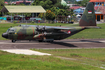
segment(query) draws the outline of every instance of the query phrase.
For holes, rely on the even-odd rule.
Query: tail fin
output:
[[[87,5],[85,10],[79,23],[79,26],[96,26],[96,21],[94,9],[94,3],[90,2],[87,4]]]

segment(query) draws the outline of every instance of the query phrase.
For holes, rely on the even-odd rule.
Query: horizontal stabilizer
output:
[[[101,29],[101,27],[95,26],[82,26],[87,29],[93,28],[100,29]]]

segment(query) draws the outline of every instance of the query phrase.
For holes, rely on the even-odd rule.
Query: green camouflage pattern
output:
[[[96,26],[96,21],[94,9],[94,3],[90,2],[87,4],[87,5],[85,10],[79,23],[80,26]],[[89,13],[89,11],[92,11],[92,13]]]
[[[49,29],[49,27],[47,27],[45,32],[39,31],[40,32],[36,31],[36,27],[32,26],[34,27],[30,26],[18,26],[16,27],[9,28],[7,32],[6,32],[8,35],[8,39],[15,40],[38,40],[47,39],[51,39],[58,40],[66,38],[69,36],[82,29],[82,27],[71,27],[67,29],[64,29],[66,27],[62,27],[63,29],[56,29],[52,31],[49,31]],[[70,33],[67,32],[70,31]],[[51,29],[52,29],[54,28],[50,28]]]

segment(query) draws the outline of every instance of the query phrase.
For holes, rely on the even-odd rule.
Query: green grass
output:
[[[30,55],[32,56],[24,55],[20,55],[12,54],[5,52],[0,51],[0,70],[104,70],[98,67],[95,67],[95,65],[84,64],[82,64],[87,62],[81,62],[80,60],[76,61],[71,60],[67,60],[55,57],[58,56],[62,56],[57,54],[62,54],[61,51],[64,52],[66,52],[70,54],[70,52],[68,52],[69,51],[71,51],[70,49],[67,51],[67,50],[58,50],[60,52],[57,52],[57,50],[38,50],[38,51],[49,52],[49,53],[53,52],[53,55],[51,56],[40,56]],[[72,53],[73,53],[73,51],[75,52],[76,50],[73,50],[72,49]],[[72,57],[74,58],[74,54],[71,55],[73,55]],[[56,56],[54,52],[58,53],[56,54]],[[79,51],[78,49],[77,52],[79,52]],[[83,49],[82,49],[82,50],[86,51]],[[66,57],[65,55],[64,57]]]
[[[32,56],[24,55],[20,55],[12,54],[5,52],[0,51],[0,70],[103,70],[103,69],[99,67],[104,67],[105,69],[105,50],[104,48],[102,49],[49,49],[51,50],[47,49],[32,49],[38,51],[52,54],[52,56],[40,56],[30,55]],[[104,38],[105,40],[105,32],[104,34],[105,28],[105,24],[97,24],[103,29],[87,29],[80,32],[66,39],[102,39]],[[2,32],[3,33],[6,32],[7,29],[11,27],[9,26],[16,26],[20,24],[15,24],[10,23],[6,24],[0,24],[0,40],[7,40],[1,37]],[[41,23],[43,24],[37,24],[40,25],[53,26],[57,26],[61,25],[64,26],[68,26],[68,24],[56,23],[58,24],[45,24]],[[71,59],[65,59],[61,57],[69,58],[73,58]],[[72,25],[71,23],[71,26],[78,26],[76,25]],[[62,58],[57,58],[57,56],[59,56]],[[76,59],[77,60],[72,60],[72,59]]]
[[[72,58],[70,57],[75,58],[83,58],[81,57],[86,58],[88,58],[102,61],[105,61],[105,49],[104,48],[100,49],[102,48],[98,49],[47,49],[49,50],[45,49],[47,50],[39,49],[32,49],[35,50],[48,53],[55,55],[53,56],[59,56],[68,57]]]
[[[101,67],[105,68],[105,49],[103,48],[100,48],[96,49],[33,49],[33,50],[47,53],[53,54],[53,56],[57,57],[55,56],[59,56],[64,57],[68,59],[69,58],[76,59],[74,60],[68,60],[70,61],[78,63],[76,64],[80,63],[78,64],[90,65],[96,67]],[[100,68],[99,70],[101,70]]]
[[[66,39],[105,39],[105,31],[104,33],[105,29],[105,23],[101,24],[98,24],[99,27],[101,27],[101,29],[96,29],[90,28],[92,29],[86,29],[68,38]]]
[[[74,35],[67,38],[68,39],[105,39],[105,31],[104,33],[105,29],[105,23],[101,24],[98,24],[99,27],[101,27],[101,29],[86,29]],[[0,24],[0,40],[7,40],[3,38],[2,39],[2,35],[1,37],[2,33],[6,32],[9,27],[10,29],[10,26],[14,26],[12,27],[17,26],[21,24],[16,23],[18,24],[6,23],[2,24],[4,23]],[[40,24],[33,23],[35,24],[29,23],[29,25],[39,25],[46,26],[44,25],[49,26],[60,26],[61,25],[62,26],[78,26],[78,24],[74,24],[74,25],[73,24],[69,24],[57,23],[38,23]],[[24,24],[24,23],[23,22],[23,24]]]

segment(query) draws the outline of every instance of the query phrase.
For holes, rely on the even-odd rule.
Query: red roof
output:
[[[9,2],[4,2],[7,3]]]
[[[88,2],[105,2],[105,0],[91,0]]]
[[[23,3],[23,1],[16,1],[16,5],[17,4]],[[31,1],[26,1],[26,3],[31,3]]]
[[[75,7],[70,7],[70,9],[75,9],[73,10],[83,7],[81,6],[73,6]]]
[[[8,2],[5,2],[5,4],[8,4]]]
[[[9,2],[4,2],[7,3]]]
[[[105,15],[105,6],[99,6],[99,8],[103,15],[104,13]]]
[[[94,9],[97,10],[99,6],[95,6]]]
[[[23,1],[16,1],[16,3],[23,3]],[[31,1],[26,1],[26,3],[31,3]]]
[[[101,14],[105,14],[105,10],[104,12],[105,8],[105,6],[96,6],[98,10],[99,7],[99,11],[103,13]]]

